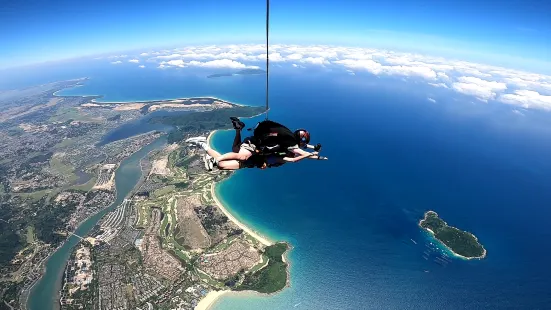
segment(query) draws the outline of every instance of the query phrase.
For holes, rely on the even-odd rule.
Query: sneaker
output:
[[[215,166],[215,159],[211,156],[207,154],[204,158],[205,166],[205,167],[208,171],[212,171],[214,166]]]
[[[213,167],[217,167],[217,163],[214,157],[210,156],[209,157],[209,162],[210,160],[209,166],[211,167],[211,171]]]
[[[211,171],[210,167],[209,166],[210,159],[209,161],[207,157],[209,155],[205,155],[204,157],[203,155],[203,160],[205,168],[207,171]]]
[[[239,130],[243,129],[245,127],[245,123],[244,123],[241,121],[236,117],[230,117],[234,129]]]

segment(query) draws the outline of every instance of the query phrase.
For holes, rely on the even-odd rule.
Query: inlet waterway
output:
[[[59,293],[62,282],[62,275],[73,248],[79,243],[80,239],[74,236],[70,236],[62,246],[49,257],[46,263],[46,272],[31,290],[27,304],[28,309],[33,310],[50,310],[59,309]],[[86,236],[102,217],[117,206],[121,204],[125,197],[129,194],[139,181],[142,175],[140,164],[140,160],[146,156],[150,151],[161,148],[166,145],[166,136],[160,138],[145,146],[126,159],[122,161],[115,173],[116,199],[109,207],[99,212],[85,221],[78,227],[74,233],[80,236]]]

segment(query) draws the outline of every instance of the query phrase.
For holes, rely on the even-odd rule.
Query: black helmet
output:
[[[310,136],[309,132],[304,129],[299,129],[294,132],[294,133],[296,140],[297,140],[300,147],[305,147],[310,141]]]

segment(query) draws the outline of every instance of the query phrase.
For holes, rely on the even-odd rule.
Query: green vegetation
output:
[[[149,120],[149,122],[156,123],[160,123],[174,126],[178,128],[169,133],[168,137],[168,143],[178,142],[184,138],[186,133],[193,132],[201,132],[210,131],[218,129],[228,129],[232,128],[229,118],[231,116],[246,117],[251,117],[264,112],[264,107],[234,106],[236,107],[203,112],[194,112],[176,116],[168,116],[154,117]]]
[[[23,243],[20,237],[16,231],[17,226],[11,223],[6,223],[0,220],[0,265],[3,265],[11,261],[15,256],[19,250],[23,249]]]
[[[61,148],[72,145],[73,144],[76,142],[76,138],[69,138],[62,140],[62,141],[54,146],[54,148]]]
[[[62,106],[60,107],[59,107],[55,115],[51,116],[49,119],[50,122],[66,122],[71,120],[78,121],[89,121],[93,119],[87,114],[80,111],[75,107],[66,107]]]
[[[55,232],[63,230],[68,219],[80,202],[76,201],[70,201],[65,204],[59,203],[54,203],[46,204],[46,202],[40,212],[36,212],[36,216],[33,220],[36,232],[36,236],[41,240],[47,243],[56,244],[62,242],[66,237]]]
[[[30,158],[27,162],[28,164],[45,162],[49,160],[52,156],[53,154],[52,152],[48,152],[48,153],[36,155],[36,156]]]
[[[71,166],[67,165],[60,160],[60,159],[56,157],[52,157],[50,161],[50,167],[55,170],[59,172],[62,175],[67,175],[72,174],[74,169]]]
[[[37,201],[41,199],[46,196],[47,196],[51,197],[56,195],[59,190],[46,189],[27,193],[18,193],[14,194],[16,195],[23,198],[28,198],[34,201]]]
[[[457,254],[469,258],[481,258],[485,257],[486,252],[483,246],[479,243],[477,238],[473,234],[463,231],[451,226],[448,226],[446,222],[439,218],[437,213],[433,211],[427,211],[424,218],[419,224],[423,228],[432,231],[436,239],[441,242]]]
[[[143,204],[138,204],[136,207],[138,211],[138,219],[136,225],[137,228],[145,228],[147,225],[148,220],[150,216],[151,212],[150,208],[147,205]]]
[[[35,241],[34,227],[32,226],[28,226],[27,228],[26,237],[27,243],[30,244],[34,243]]]
[[[164,187],[154,191],[151,195],[152,198],[156,198],[161,197],[170,193],[174,192],[174,190],[175,186],[171,185]]]
[[[91,190],[95,184],[97,179],[97,177],[95,174],[89,181],[83,184],[77,185],[75,185],[69,188],[69,189],[85,191],[87,192]]]
[[[265,266],[268,260],[268,259],[264,254],[262,257],[262,261],[258,264],[252,267],[249,271],[251,274],[256,272]]]
[[[236,288],[236,290],[253,290],[262,293],[274,293],[284,288],[287,282],[287,263],[283,262],[282,256],[288,249],[287,243],[277,243],[265,248],[264,254],[269,260],[267,266],[253,273],[246,275],[241,285]]]

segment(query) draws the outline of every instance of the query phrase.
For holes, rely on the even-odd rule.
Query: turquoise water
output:
[[[497,103],[477,103],[467,97],[419,83],[359,74],[353,76],[328,70],[315,72],[274,68],[271,72],[271,118],[294,128],[303,127],[311,131],[313,142],[325,145],[322,153],[330,159],[320,162],[310,160],[262,171],[253,169],[239,171],[218,186],[217,191],[235,216],[272,240],[288,240],[294,247],[289,256],[291,264],[291,287],[274,296],[240,295],[224,297],[215,305],[216,309],[545,309],[551,302],[551,270],[548,266],[551,244],[547,241],[551,234],[549,203],[551,199],[551,136],[550,114],[542,111],[523,111],[524,117],[513,113],[511,107]],[[106,101],[144,100],[196,96],[214,96],[239,103],[262,105],[264,99],[263,76],[242,76],[207,80],[204,73],[181,70],[148,70],[138,74],[131,68],[94,67],[90,71],[94,78],[85,86],[64,93],[75,94],[103,94]],[[442,266],[434,260],[443,255],[439,248],[430,246],[431,239],[416,225],[426,210],[434,210],[451,225],[473,232],[488,250],[488,257],[480,262],[453,259]],[[230,149],[233,132],[225,131],[214,136],[213,145],[226,152]],[[436,105],[426,100],[429,95],[437,100]]]
[[[182,115],[188,113],[187,111],[170,111],[162,110],[150,113],[135,120],[126,123],[114,129],[109,132],[103,137],[98,145],[102,145],[110,143],[116,141],[125,139],[136,135],[158,130],[159,131],[167,132],[173,128],[167,125],[151,123],[149,121],[151,118],[169,115],[175,115],[173,116]]]

